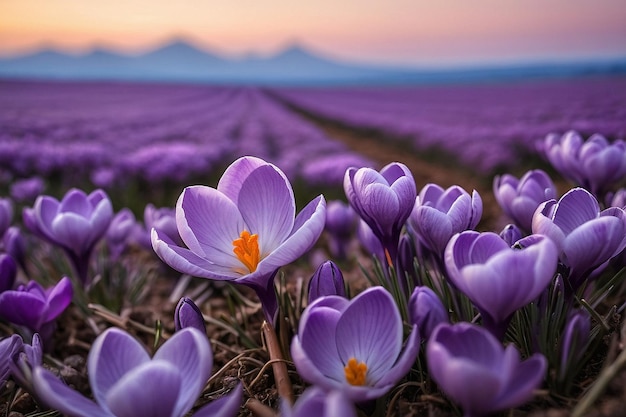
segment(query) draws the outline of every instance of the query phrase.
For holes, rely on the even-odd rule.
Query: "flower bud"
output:
[[[327,261],[319,266],[309,282],[308,293],[308,300],[310,304],[316,299],[323,296],[332,295],[346,296],[343,275],[337,266],[331,261]]]
[[[427,341],[436,326],[441,323],[449,323],[448,313],[439,298],[432,289],[425,286],[421,286],[415,288],[409,300],[408,309],[411,324],[417,325],[421,336]]]
[[[182,297],[176,307],[174,319],[175,323],[175,330],[178,331],[184,328],[191,327],[198,329],[204,334],[206,333],[205,323],[201,312],[197,305],[188,297]]]

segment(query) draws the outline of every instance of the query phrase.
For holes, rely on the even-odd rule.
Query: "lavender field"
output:
[[[12,416],[373,416],[626,416],[626,284],[623,270],[626,253],[626,76],[402,87],[288,88],[95,82],[0,81],[0,413]]]

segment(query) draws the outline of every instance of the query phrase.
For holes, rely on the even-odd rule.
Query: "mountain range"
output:
[[[95,48],[79,56],[50,49],[43,49],[26,55],[11,57],[0,57],[0,78],[11,79],[112,80],[237,84],[289,85],[400,84],[457,82],[474,82],[544,77],[565,77],[596,74],[626,74],[626,59],[599,62],[595,61],[560,64],[531,64],[523,66],[509,66],[457,69],[428,70],[416,68],[398,68],[343,62],[325,57],[297,44],[291,45],[275,54],[267,56],[249,55],[236,58],[228,57],[201,49],[183,40],[176,40],[145,53],[134,55],[128,55],[104,48]]]

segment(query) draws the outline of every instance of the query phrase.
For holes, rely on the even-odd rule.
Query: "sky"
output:
[[[426,66],[451,66],[460,64],[552,61],[626,57],[626,0],[318,0],[305,2],[296,0],[21,0],[0,0],[0,56],[15,55],[49,47],[80,53],[95,47],[107,47],[130,53],[146,51],[173,38],[183,38],[211,51],[234,56],[247,53],[269,54],[295,42],[326,56],[351,61],[393,65]]]

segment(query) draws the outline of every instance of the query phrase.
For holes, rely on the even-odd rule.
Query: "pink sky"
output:
[[[307,2],[292,0],[183,0],[176,1],[132,0],[88,1],[84,0],[0,0],[0,55],[15,54],[47,46],[74,51],[84,51],[96,45],[116,48],[131,52],[145,50],[174,37],[190,38],[197,44],[223,53],[238,54],[249,52],[270,53],[295,40],[332,57],[378,63],[420,65],[424,66],[443,64],[616,57],[626,57],[626,8],[624,0],[440,0],[436,1],[408,0],[319,0]]]

